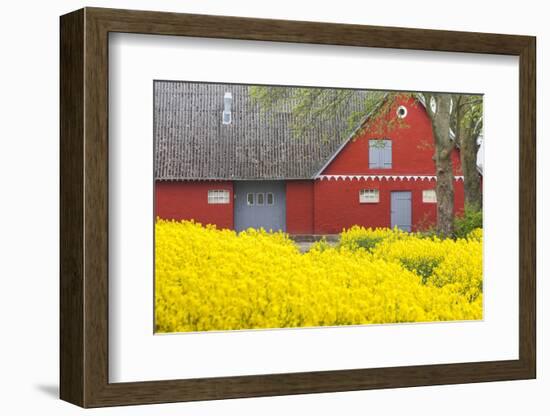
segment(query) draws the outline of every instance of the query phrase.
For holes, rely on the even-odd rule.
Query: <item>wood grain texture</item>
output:
[[[92,8],[86,8],[87,15],[100,22],[106,30],[114,32],[135,33],[233,39],[304,43],[408,49],[514,55],[518,54],[529,42],[530,37],[525,36],[434,30],[342,24],[235,17],[158,12]]]
[[[60,336],[60,398],[79,405],[84,405],[83,378],[85,371],[82,350],[84,345],[83,310],[84,295],[83,284],[83,262],[84,246],[83,211],[82,206],[84,191],[82,178],[84,166],[83,149],[84,116],[83,112],[84,98],[84,81],[83,77],[84,59],[84,12],[80,10],[61,19],[60,26],[60,160]]]
[[[519,138],[520,179],[519,192],[520,198],[519,215],[520,219],[519,230],[519,282],[520,286],[519,295],[520,314],[519,319],[520,359],[528,369],[532,378],[536,378],[536,42],[535,38],[531,38],[531,42],[525,46],[520,55],[520,100],[519,107],[520,119]]]
[[[312,393],[535,378],[536,373],[535,294],[536,205],[535,152],[536,103],[535,88],[535,37],[349,25],[107,9],[87,8],[61,17],[61,245],[61,307],[61,398],[83,407],[90,407]],[[520,143],[520,266],[519,271],[520,299],[519,360],[351,370],[127,383],[108,383],[108,75],[108,32],[118,32],[288,42],[513,55],[520,57]]]

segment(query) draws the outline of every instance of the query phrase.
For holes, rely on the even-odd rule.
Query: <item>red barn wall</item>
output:
[[[232,229],[234,226],[233,213],[233,184],[229,181],[198,181],[194,182],[182,181],[176,181],[172,182],[164,181],[157,181],[155,185],[155,217],[159,217],[164,219],[187,220],[192,219],[203,224],[213,224],[220,228],[225,228]],[[226,190],[230,191],[230,204],[208,204],[208,190]]]
[[[396,101],[386,116],[371,124],[358,136],[344,147],[324,170],[320,175],[412,175],[435,176],[434,145],[431,121],[422,104],[410,98],[403,98]],[[314,189],[314,234],[330,234],[337,233],[356,224],[368,227],[391,227],[391,191],[412,191],[412,223],[414,231],[421,230],[435,224],[437,219],[436,204],[422,203],[422,190],[435,189],[436,181],[392,180],[365,179],[343,180],[315,180]],[[369,139],[390,139],[392,143],[392,167],[388,169],[369,169]],[[359,204],[359,193],[360,189],[378,189],[380,193],[380,203],[368,204]],[[462,213],[464,204],[463,181],[455,181],[455,213]],[[455,149],[451,155],[453,163],[455,176],[462,176],[459,151]],[[396,111],[401,104],[407,108],[407,116],[398,122]]]
[[[354,225],[361,225],[365,227],[391,227],[390,207],[391,203],[391,191],[412,191],[412,221],[413,231],[423,230],[436,223],[437,215],[435,203],[422,203],[422,190],[435,189],[435,181],[367,180],[333,180],[317,180],[314,184],[314,216],[315,220],[314,229],[315,234],[338,234],[345,228],[349,228]],[[379,203],[359,203],[359,193],[360,189],[378,189],[380,198]],[[459,213],[463,211],[464,200],[463,181],[455,181],[455,212]]]
[[[434,153],[434,144],[431,121],[423,105],[412,99],[399,99],[391,108],[388,115],[369,126],[364,132],[348,143],[325,169],[322,174],[326,175],[359,174],[366,174],[399,175],[406,174],[435,175],[435,164],[432,158]],[[392,139],[392,169],[369,169],[369,139]],[[453,164],[455,168],[455,175],[462,175],[458,150],[455,149],[452,154]],[[397,122],[396,109],[403,104],[407,109],[407,116]],[[387,127],[390,121],[393,127]]]
[[[391,190],[412,191],[412,223],[414,231],[426,228],[436,222],[436,204],[422,203],[422,190],[435,188],[435,181],[353,179],[355,180],[325,180],[291,180],[286,182],[286,231],[291,234],[335,234],[356,224],[368,227],[390,227],[390,212]],[[423,106],[412,99],[400,99],[394,104],[387,116],[368,128],[354,140],[349,142],[320,175],[435,175],[433,139],[431,122]],[[220,228],[234,228],[233,185],[231,181],[212,181],[168,182],[158,181],[155,188],[156,202],[156,216],[167,219],[191,219],[204,224],[214,224]],[[369,169],[369,139],[392,139],[392,169]],[[230,204],[207,204],[208,189],[225,189],[230,191]],[[380,189],[380,202],[373,204],[359,204],[359,193],[360,189]],[[463,181],[455,181],[455,212],[459,213],[463,211],[464,198]],[[399,105],[406,105],[407,114],[402,123],[388,129],[388,122],[397,118],[396,110]],[[455,150],[452,155],[456,176],[461,175],[459,152]]]
[[[286,232],[290,234],[313,234],[313,200],[314,182],[309,180],[286,181]]]

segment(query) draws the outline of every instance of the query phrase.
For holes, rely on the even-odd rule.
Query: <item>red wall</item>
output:
[[[426,175],[435,176],[435,172],[433,136],[431,122],[423,105],[412,99],[403,98],[396,101],[386,116],[371,125],[355,139],[349,142],[321,174],[326,175]],[[422,203],[422,190],[435,189],[435,181],[379,180],[342,180],[315,180],[314,187],[314,234],[332,234],[337,233],[356,224],[368,227],[391,227],[390,203],[392,190],[412,191],[412,222],[414,231],[424,229],[436,223],[437,215],[436,204]],[[369,140],[386,138],[392,140],[392,169],[369,169]],[[359,193],[360,189],[380,189],[380,202],[371,204],[359,204]],[[463,181],[455,181],[455,212],[462,212],[464,203]],[[455,176],[462,176],[459,153],[455,148],[452,155]],[[401,122],[397,122],[396,109],[403,104],[407,109],[407,115]],[[388,128],[388,122],[393,120],[393,126]]]
[[[423,229],[436,222],[436,204],[422,203],[422,190],[435,188],[435,181],[358,180],[326,180],[298,180],[286,182],[286,220],[287,232],[291,234],[330,234],[337,233],[356,224],[368,227],[390,227],[390,199],[392,190],[412,191],[412,221],[414,230]],[[434,153],[431,123],[423,105],[411,99],[397,100],[386,117],[364,131],[359,137],[347,144],[322,173],[322,175],[435,175]],[[214,224],[221,228],[233,228],[233,186],[231,181],[199,181],[195,182],[156,182],[156,215],[168,219],[193,219],[204,224]],[[369,169],[369,139],[388,138],[392,140],[392,169]],[[230,204],[207,204],[207,192],[212,189],[226,189],[230,191]],[[359,189],[380,189],[380,202],[373,204],[359,204]],[[462,212],[464,203],[463,181],[455,181],[455,211]],[[387,129],[388,121],[397,119],[396,110],[399,105],[404,105],[408,110],[402,124],[393,123],[394,127]],[[452,155],[455,168],[455,175],[461,175],[459,153],[455,150]]]
[[[286,181],[286,232],[292,234],[313,234],[313,198],[314,182],[309,180]]]
[[[157,181],[155,185],[155,217],[160,217],[164,219],[187,220],[192,219],[203,224],[213,224],[220,228],[227,228],[231,229],[234,227],[233,214],[233,184],[229,181],[211,181],[189,182],[185,181],[179,182]],[[230,204],[208,204],[208,190],[230,190]]]
[[[286,210],[287,232],[291,234],[335,234],[354,225],[361,225],[367,227],[390,227],[390,212],[391,190],[412,191],[412,219],[414,231],[425,229],[436,222],[436,204],[422,203],[422,190],[435,188],[435,181],[351,180],[325,180],[312,181],[304,180],[286,181]],[[231,182],[168,182],[158,181],[155,187],[156,200],[155,215],[165,219],[192,219],[203,224],[214,224],[219,228],[233,229],[233,186]],[[230,204],[207,204],[208,189],[226,189],[230,191]],[[365,204],[359,203],[359,193],[360,189],[378,189],[380,193],[380,203]],[[455,181],[455,213],[463,212],[464,198],[463,181]]]
[[[402,99],[396,101],[386,117],[380,119],[353,140],[349,142],[322,173],[326,175],[351,174],[370,174],[399,175],[404,174],[435,175],[435,164],[432,158],[434,153],[433,136],[431,122],[423,105],[412,99]],[[369,169],[369,139],[392,139],[392,169]],[[397,124],[396,109],[403,104],[407,109],[407,116]],[[455,149],[452,156],[455,168],[455,175],[461,175],[458,151]],[[392,122],[393,127],[387,128],[388,122]]]
[[[343,228],[349,228],[354,225],[361,225],[367,227],[391,227],[391,222],[390,206],[391,202],[391,191],[412,191],[412,215],[413,231],[422,230],[436,223],[436,203],[422,203],[422,190],[435,189],[435,181],[352,180],[336,180],[317,180],[314,184],[314,215],[315,221],[314,234],[333,234],[340,233]],[[379,189],[380,199],[378,203],[359,203],[359,193],[360,189]],[[455,212],[462,212],[464,202],[463,181],[455,181]]]

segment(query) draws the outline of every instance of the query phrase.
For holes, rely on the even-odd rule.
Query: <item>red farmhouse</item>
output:
[[[388,117],[401,120],[388,129],[387,120],[373,126],[365,118],[350,135],[343,135],[349,115],[359,107],[366,91],[357,91],[349,107],[329,121],[318,122],[302,137],[294,137],[292,127],[293,115],[288,107],[266,113],[249,97],[249,86],[239,85],[156,81],[155,86],[155,202],[156,216],[167,219],[189,219],[223,228],[241,230],[249,227],[282,230],[292,234],[335,234],[356,224],[368,227],[399,227],[408,231],[422,229],[436,222],[435,172],[431,123],[423,105],[411,99],[395,101]],[[455,170],[455,208],[457,212],[463,209],[464,193],[458,151],[453,154]]]

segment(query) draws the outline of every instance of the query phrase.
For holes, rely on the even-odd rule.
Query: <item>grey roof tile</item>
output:
[[[161,180],[226,179],[232,180],[247,179],[310,179],[317,172],[347,138],[345,134],[349,115],[360,108],[365,91],[356,91],[350,104],[329,120],[316,123],[304,137],[296,137],[291,128],[293,117],[288,106],[274,112],[265,112],[249,97],[249,86],[238,84],[222,84],[170,81],[154,81],[154,107],[155,179]],[[222,124],[223,99],[225,92],[232,92],[232,122],[228,125]]]

